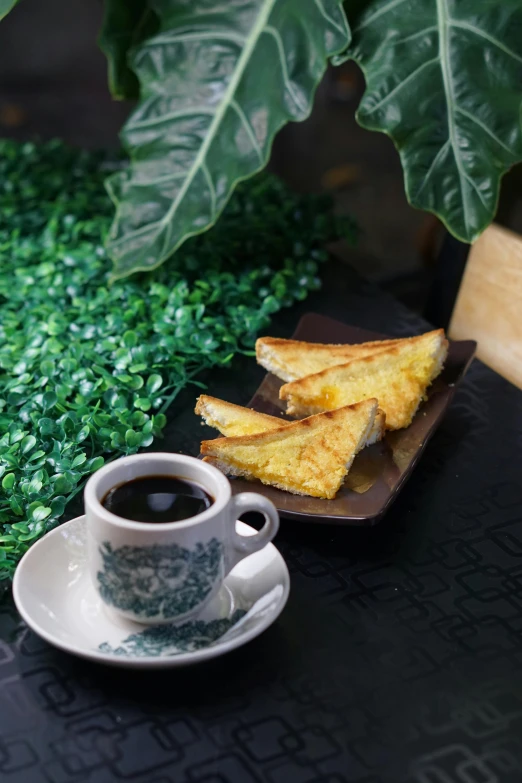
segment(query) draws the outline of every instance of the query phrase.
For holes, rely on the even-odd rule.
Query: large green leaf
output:
[[[367,88],[358,112],[358,121],[366,128],[383,131],[390,135],[399,151],[405,174],[407,196],[412,205],[435,213],[456,237],[473,242],[494,217],[498,199],[500,178],[510,166],[522,158],[522,0],[370,0],[359,18],[353,21],[353,41],[350,53],[364,70]]]
[[[98,42],[108,61],[108,77],[109,87],[113,96],[118,99],[135,99],[139,97],[139,83],[137,78],[128,63],[129,50],[158,31],[158,20],[150,5],[149,0],[105,0],[103,22]]]
[[[159,34],[136,49],[131,64],[141,83],[142,102],[123,129],[123,140],[133,160],[129,169],[110,178],[108,189],[118,208],[107,246],[115,262],[114,277],[120,277],[132,272],[154,268],[171,255],[187,238],[205,230],[217,220],[236,184],[266,166],[274,135],[289,120],[302,120],[310,113],[315,89],[325,70],[328,57],[348,46],[349,34],[341,0],[155,0],[152,5],[161,23]]]
[[[0,0],[0,21],[11,11],[13,7],[17,4],[18,0]]]

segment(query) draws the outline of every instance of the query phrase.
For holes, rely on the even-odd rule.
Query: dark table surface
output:
[[[293,590],[281,619],[258,639],[227,656],[197,667],[169,672],[143,672],[106,669],[54,650],[23,626],[8,595],[0,605],[0,780],[10,783],[298,783],[518,783],[522,782],[522,392],[475,361],[447,416],[394,506],[377,527],[369,529],[316,526],[283,520],[276,543],[289,565]],[[301,305],[276,315],[270,333],[288,337],[303,313],[312,310],[357,325],[398,336],[422,331],[426,325],[394,300],[360,280],[350,270],[333,265],[326,268],[324,288]],[[252,359],[238,358],[231,369],[209,374],[212,394],[245,404],[264,375]],[[190,388],[176,401],[163,448],[196,454],[203,429],[192,412],[196,391]]]

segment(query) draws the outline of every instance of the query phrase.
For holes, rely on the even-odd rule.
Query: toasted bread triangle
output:
[[[255,411],[255,410],[224,401],[208,395],[199,395],[194,412],[202,417],[207,425],[216,429],[223,435],[228,437],[248,435],[270,431],[292,423],[282,419]],[[376,414],[373,426],[365,442],[362,447],[375,443],[382,439],[385,427],[385,414],[379,409]]]
[[[242,436],[277,429],[289,422],[251,409],[221,400],[208,395],[201,395],[197,401],[195,413],[203,418],[206,424],[218,430],[225,436]]]
[[[333,498],[341,485],[357,452],[365,442],[372,428],[377,410],[377,401],[373,399],[310,417],[267,432],[238,437],[222,438],[201,442],[201,452],[207,460],[228,474],[256,478],[263,482],[297,494],[302,494],[325,498]]]
[[[353,359],[371,355],[383,349],[407,340],[411,338],[367,342],[358,344],[324,344],[278,338],[263,337],[256,340],[256,359],[258,363],[270,372],[285,381],[290,382],[321,371],[330,367],[343,364]]]
[[[348,362],[282,386],[280,390],[280,398],[287,401],[287,412],[292,415],[303,416],[352,404],[363,399],[376,397],[386,416],[386,428],[399,429],[409,425],[429,385],[440,372],[447,355],[447,343],[443,330],[436,330],[389,347],[373,355]]]

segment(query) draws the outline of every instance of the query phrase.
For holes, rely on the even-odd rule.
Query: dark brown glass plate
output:
[[[357,456],[344,484],[334,499],[327,500],[292,494],[272,487],[238,478],[231,480],[233,493],[254,490],[272,500],[282,517],[308,522],[350,525],[373,525],[384,515],[411,473],[451,402],[457,385],[466,373],[476,350],[475,341],[451,341],[445,369],[429,389],[427,401],[421,405],[411,425],[405,429],[387,433],[383,441],[365,449]],[[345,324],[317,314],[309,313],[301,319],[292,337],[299,340],[327,343],[358,343],[373,340],[387,339],[390,335],[383,335]],[[278,395],[282,381],[268,372],[249,404],[256,411],[283,417],[284,406]]]

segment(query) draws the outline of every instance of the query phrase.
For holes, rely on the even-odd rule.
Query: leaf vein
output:
[[[128,233],[118,239],[112,240],[110,244],[114,247],[117,247],[128,242],[129,238],[133,239],[147,234],[149,232],[157,227],[160,228],[163,222],[163,219],[148,223],[143,226]]]
[[[483,196],[478,186],[472,178],[463,169],[463,177],[477,194],[481,202],[485,209],[489,211],[489,208],[487,204],[484,200]]]
[[[172,35],[157,35],[146,43],[147,48],[153,48],[157,45],[165,45],[173,43],[180,43],[194,41],[202,41],[209,40],[214,41],[217,39],[232,42],[241,46],[245,45],[246,41],[244,37],[238,34],[231,32],[210,31],[204,32],[184,33]]]
[[[272,36],[276,43],[278,49],[284,83],[295,104],[299,109],[303,110],[302,102],[298,94],[296,94],[288,72],[284,45],[279,31],[270,25],[266,25],[263,32]]]
[[[401,45],[407,43],[420,37],[428,34],[432,32],[438,31],[437,25],[432,25],[417,32],[403,38],[397,40],[393,40],[393,45]]]
[[[506,151],[513,156],[513,151],[498,137],[496,135],[490,128],[477,117],[468,112],[457,105],[455,110],[458,112],[469,119],[469,120],[482,129],[498,144]]]
[[[460,20],[450,19],[450,26],[466,30],[473,33],[479,37],[481,37],[487,40],[499,49],[520,63],[522,63],[522,57],[494,37],[482,30],[482,29],[471,24]]]
[[[251,124],[240,106],[234,98],[230,103],[231,108],[235,110],[241,121],[256,153],[257,153],[260,163],[264,162],[263,154],[257,138],[251,125]]]
[[[358,32],[371,24],[377,19],[400,5],[407,0],[391,0],[388,4],[380,8],[366,18],[356,27],[355,26],[354,32]]]
[[[447,148],[450,144],[449,137],[439,150],[437,154],[434,158],[421,184],[416,193],[416,199],[418,199],[423,189],[427,183],[431,175],[435,169],[440,159],[444,153]]]
[[[183,178],[186,174],[186,172],[177,172],[164,175],[148,180],[133,180],[132,183],[133,186],[142,187],[146,186],[159,184]]]
[[[153,127],[156,125],[176,119],[180,119],[185,117],[201,115],[213,116],[216,112],[212,109],[204,107],[195,107],[176,111],[144,120],[138,120],[136,121],[130,120],[128,124],[128,129],[137,129],[149,127]]]
[[[210,198],[211,214],[211,218],[213,218],[215,214],[216,210],[216,193],[215,189],[209,169],[205,162],[202,162],[201,167],[203,173],[207,181],[209,192]]]
[[[271,13],[276,0],[270,0],[260,14],[249,36],[236,65],[235,71],[224,94],[221,104],[215,114],[204,141],[196,157],[184,183],[168,211],[160,222],[163,227],[169,224],[179,204],[183,199],[195,176],[199,166],[204,162],[206,155],[214,137],[214,132],[219,126],[226,112],[238,86],[251,55],[257,44]],[[165,243],[162,249],[163,257],[167,257],[170,253]],[[171,247],[170,252],[174,252]]]
[[[326,11],[323,5],[322,0],[314,0],[316,6],[323,17],[336,29],[344,35],[346,34],[346,30],[335,20],[331,17],[329,15]]]
[[[437,11],[439,31],[439,53],[444,87],[447,97],[447,111],[449,139],[459,175],[465,224],[469,228],[469,208],[467,190],[463,185],[462,179],[467,179],[460,156],[454,115],[453,111],[455,102],[449,47],[447,37],[449,23],[450,19],[447,7],[447,0],[437,0]]]
[[[209,148],[213,140],[215,132],[222,120],[230,104],[250,57],[262,34],[269,18],[276,0],[269,0],[264,7],[252,29],[236,65],[235,71],[224,94],[221,104],[214,116],[206,137],[198,152],[183,184],[169,209],[161,219],[126,234],[119,238],[111,241],[112,248],[116,248],[149,232],[151,228],[156,229],[160,232],[171,225],[172,218],[182,200],[185,196],[199,168],[204,161]],[[176,248],[169,248],[169,231],[167,230],[158,264],[173,252]]]
[[[417,77],[420,72],[429,66],[439,62],[439,58],[436,57],[426,61],[419,66],[404,79],[392,90],[386,95],[375,105],[365,111],[366,114],[371,114],[380,108],[386,103],[398,92],[403,89],[403,87],[413,79]]]

